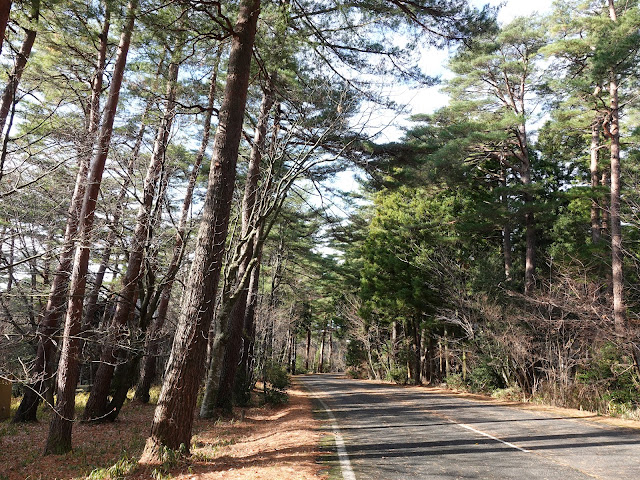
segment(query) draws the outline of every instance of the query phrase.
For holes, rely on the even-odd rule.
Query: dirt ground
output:
[[[327,478],[317,460],[322,454],[319,448],[321,434],[312,413],[311,401],[306,391],[295,386],[289,390],[289,403],[282,406],[265,406],[236,411],[233,419],[213,421],[196,420],[192,442],[192,456],[187,459],[175,459],[157,467],[141,467],[135,463],[143,448],[150,427],[154,406],[131,402],[124,407],[116,423],[96,425],[78,424],[74,426],[73,439],[74,451],[64,456],[42,456],[48,428],[48,419],[29,425],[13,425],[6,421],[0,423],[0,480],[127,479],[133,480],[152,479],[208,480],[219,479],[240,480],[275,479],[279,480],[320,479]]]

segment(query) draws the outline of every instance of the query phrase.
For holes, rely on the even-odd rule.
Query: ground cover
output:
[[[48,429],[48,417],[46,413],[37,424],[14,425],[6,421],[0,423],[0,480],[26,480],[117,479],[136,480],[149,479],[212,480],[267,479],[290,480],[324,478],[322,467],[316,460],[322,454],[319,447],[321,434],[312,415],[312,405],[307,392],[295,386],[289,390],[289,403],[278,406],[269,405],[235,410],[233,417],[214,421],[197,420],[192,445],[192,456],[186,459],[170,454],[164,464],[153,466],[139,466],[136,461],[142,451],[150,426],[155,406],[129,401],[116,422],[96,425],[76,424],[73,433],[74,451],[66,455],[44,457],[42,453]]]

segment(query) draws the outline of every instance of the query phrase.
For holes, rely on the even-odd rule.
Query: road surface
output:
[[[401,387],[355,380],[332,374],[297,377],[300,381],[330,409],[343,439],[350,464],[357,480],[428,479],[557,479],[565,480],[584,479],[633,479],[640,477],[640,431],[611,426],[586,418],[563,416],[450,395],[430,392],[425,389]]]

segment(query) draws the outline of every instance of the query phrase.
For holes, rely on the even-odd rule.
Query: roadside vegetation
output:
[[[289,374],[335,372],[402,383],[438,385],[634,417],[640,406],[640,180],[639,171],[640,13],[638,0],[560,0],[546,13],[499,23],[495,7],[474,8],[464,0],[242,0],[223,2],[195,0],[19,0],[2,2],[0,18],[0,383],[10,383],[19,404],[4,428],[3,442],[26,435],[40,456],[75,455],[74,432],[130,430],[123,416],[140,413],[133,444],[110,460],[115,477],[137,462],[150,468],[195,456],[194,427],[262,402],[290,409]],[[397,105],[397,88],[423,94],[436,85],[449,97],[443,108],[406,117],[409,106]],[[447,75],[422,58],[432,48],[448,49]]]

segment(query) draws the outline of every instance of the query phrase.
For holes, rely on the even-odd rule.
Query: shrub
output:
[[[276,405],[286,403],[288,400],[288,395],[285,390],[290,386],[290,376],[284,366],[272,363],[266,366],[265,375],[266,384],[265,387],[265,402]]]
[[[466,385],[462,378],[462,374],[451,374],[446,377],[444,381],[448,388],[463,390],[466,388]]]
[[[407,384],[409,379],[407,367],[405,366],[396,366],[390,370],[387,378],[395,383],[404,385]]]

